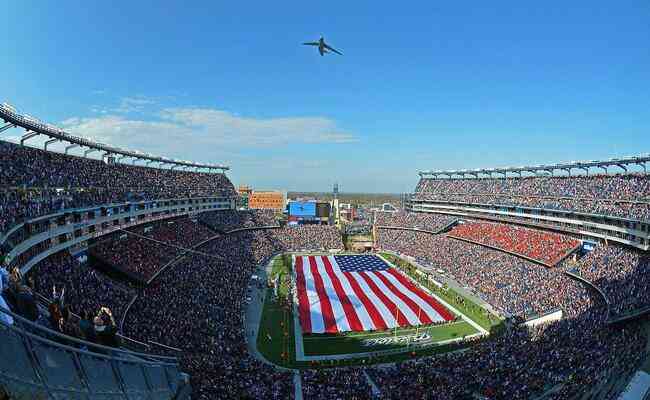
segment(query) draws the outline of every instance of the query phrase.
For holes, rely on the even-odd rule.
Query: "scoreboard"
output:
[[[296,221],[307,222],[328,222],[331,212],[331,206],[328,202],[310,201],[290,201],[288,205],[288,215],[289,221],[296,222]]]
[[[331,207],[329,203],[323,202],[321,202],[316,204],[316,217],[321,218],[329,218],[331,210]]]
[[[289,203],[289,215],[299,217],[316,217],[316,202],[311,202],[295,201]]]

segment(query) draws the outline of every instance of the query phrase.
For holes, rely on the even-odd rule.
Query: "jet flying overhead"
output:
[[[315,42],[306,42],[302,45],[317,46],[320,54],[322,56],[327,53],[332,52],[337,53],[335,54],[343,55],[341,52],[333,48],[327,44],[325,42],[323,37],[321,36],[319,40]]]

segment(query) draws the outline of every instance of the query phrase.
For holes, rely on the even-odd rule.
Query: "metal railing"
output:
[[[142,398],[161,399],[173,399],[187,380],[186,376],[179,371],[177,358],[156,356],[103,346],[66,336],[32,322],[4,308],[0,308],[0,312],[12,316],[15,324],[9,324],[0,320],[0,386],[14,398],[21,399],[101,398],[122,399]]]

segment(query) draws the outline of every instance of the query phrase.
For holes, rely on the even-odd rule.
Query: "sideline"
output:
[[[272,262],[276,255],[274,255],[269,258],[268,262],[260,264],[255,272],[258,277],[257,281],[253,280],[251,275],[250,282],[250,291],[246,293],[251,299],[246,308],[244,325],[245,333],[245,340],[250,354],[255,358],[264,363],[280,370],[289,371],[293,370],[279,366],[269,361],[262,355],[257,347],[257,340],[261,324],[261,320],[263,316],[263,309],[267,292],[266,287],[267,278]],[[261,290],[258,286],[259,282],[263,283]]]

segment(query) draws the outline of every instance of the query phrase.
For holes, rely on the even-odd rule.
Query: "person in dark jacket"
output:
[[[16,297],[16,301],[19,314],[30,321],[34,322],[38,319],[39,315],[39,310],[34,296],[31,290],[28,286],[24,285],[20,285],[18,289],[18,293]]]
[[[115,348],[120,347],[118,336],[117,338],[118,328],[111,311],[106,307],[102,307],[98,316],[94,318],[95,332],[97,343],[106,346]]]
[[[83,339],[89,342],[96,343],[96,337],[93,322],[92,312],[85,310],[79,323],[79,329],[82,335]]]

